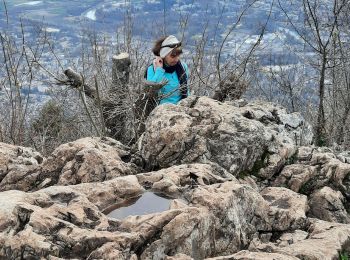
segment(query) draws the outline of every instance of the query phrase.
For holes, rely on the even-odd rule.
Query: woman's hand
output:
[[[157,67],[163,68],[163,60],[162,58],[157,56],[154,60],[153,62],[154,68],[155,69],[159,68]]]

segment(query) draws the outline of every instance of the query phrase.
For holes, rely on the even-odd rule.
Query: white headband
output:
[[[170,35],[163,41],[161,47],[162,45],[160,52],[160,56],[161,58],[165,58],[172,50],[176,48],[177,47],[174,47],[172,48],[167,45],[173,45],[180,44],[180,42],[175,36],[171,35]],[[167,47],[162,47],[165,46]]]

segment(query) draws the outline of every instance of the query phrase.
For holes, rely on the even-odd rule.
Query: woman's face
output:
[[[170,66],[175,66],[178,62],[180,59],[180,55],[182,54],[172,54],[172,52],[170,52],[164,59],[166,64]]]

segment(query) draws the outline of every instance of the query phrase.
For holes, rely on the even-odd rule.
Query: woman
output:
[[[187,84],[187,80],[189,75],[187,65],[179,60],[182,53],[181,43],[175,36],[171,35],[170,36],[164,37],[157,40],[152,50],[152,51],[156,57],[153,62],[153,64],[148,67],[146,80],[160,83],[165,81],[168,83],[158,91],[159,104],[171,103],[176,105],[181,100],[189,95]]]

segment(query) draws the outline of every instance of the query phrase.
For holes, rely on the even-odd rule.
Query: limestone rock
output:
[[[350,151],[344,151],[338,154],[337,155],[337,160],[338,158],[341,162],[346,163],[350,163]]]
[[[300,259],[339,259],[339,252],[349,252],[350,248],[349,244],[350,232],[350,225],[334,223],[325,222],[317,219],[313,219],[309,228],[309,234],[308,238],[284,247],[279,248],[276,252],[293,256],[297,257]]]
[[[16,189],[16,187],[23,187],[23,190],[26,190],[30,189],[33,178],[30,178],[30,174],[36,176],[38,169],[45,159],[37,152],[30,148],[23,147],[11,145],[10,144],[0,143],[0,191],[12,189]]]
[[[289,165],[285,166],[281,172],[274,181],[272,186],[285,186],[294,191],[295,192],[300,192],[300,191],[304,184],[314,177],[317,176],[317,168],[316,166],[312,166],[300,164],[291,164],[293,165]]]
[[[340,252],[350,252],[350,225],[337,223],[349,223],[349,217],[346,211],[350,204],[350,168],[344,156],[337,155],[330,149],[297,145],[310,142],[312,136],[309,127],[297,113],[288,114],[284,108],[268,103],[257,102],[249,103],[238,101],[221,103],[205,97],[192,96],[181,101],[178,106],[164,105],[157,107],[150,116],[136,155],[120,143],[110,138],[85,138],[60,146],[47,158],[43,158],[33,150],[0,143],[0,220],[0,259],[117,259],[124,260],[169,259],[337,259]],[[157,202],[141,199],[154,192],[168,199],[166,207],[159,212],[147,213],[132,212],[125,216],[108,214],[112,211],[141,204],[147,208]],[[140,158],[139,169],[132,161]],[[331,222],[314,219],[309,216],[324,219]]]
[[[285,108],[275,104],[261,101],[256,101],[254,102],[248,103],[244,106],[241,106],[241,111],[250,118],[262,122],[266,126],[280,133],[286,133],[290,138],[294,139],[294,143],[297,143],[299,145],[306,145],[311,143],[313,136],[311,126],[305,122],[301,115],[297,112],[293,113],[288,113]]]
[[[209,185],[217,183],[222,183],[226,181],[234,181],[238,182],[235,177],[219,167],[214,166],[216,165],[200,164],[187,164],[183,165],[175,166],[153,172],[138,174],[137,177],[140,183],[146,188],[150,189],[154,192],[159,193],[164,193],[174,198],[181,196],[184,192],[200,185]]]
[[[227,256],[221,256],[212,258],[208,258],[205,260],[258,260],[256,259],[263,260],[272,260],[270,259],[277,260],[298,260],[299,258],[276,253],[256,252],[247,251],[246,249],[235,254]]]
[[[178,164],[191,163],[206,163],[210,162],[218,165],[236,176],[240,175],[255,174],[268,179],[281,169],[286,159],[293,155],[296,150],[294,136],[302,134],[302,127],[305,123],[298,114],[289,115],[281,108],[273,105],[263,104],[250,105],[246,107],[236,107],[228,103],[221,103],[205,97],[197,97],[193,96],[184,100],[178,105],[163,105],[158,107],[153,111],[146,124],[146,131],[140,144],[140,154],[148,164],[149,169],[156,167],[163,168]]]
[[[258,175],[263,178],[271,178],[275,173],[280,171],[286,162],[288,160],[296,153],[296,144],[300,145],[302,144],[306,145],[311,143],[313,136],[311,126],[305,122],[300,113],[288,113],[285,108],[272,103],[270,103],[259,101],[247,103],[247,105],[240,108],[241,114],[247,118],[261,122],[264,126],[266,136],[273,136],[273,141],[269,142],[268,149],[266,150],[267,160],[264,166],[259,170]]]
[[[323,187],[323,188],[313,193],[310,197],[309,203],[310,207],[310,216],[323,220],[331,222],[346,223],[350,223],[350,219],[348,213],[347,213],[343,204],[344,198],[340,191],[335,191],[329,187]]]
[[[131,155],[127,147],[123,146],[121,143],[110,138],[105,137],[103,138],[84,138],[58,147],[47,160],[47,161],[43,166],[41,173],[38,177],[37,182],[43,181],[47,178],[51,180],[45,187],[53,184],[66,185],[75,184],[85,182],[95,182],[107,180],[120,176],[136,174],[136,170],[133,166],[127,163]]]
[[[284,231],[291,230],[302,229],[306,228],[308,224],[308,220],[306,216],[308,209],[307,196],[299,194],[285,188],[274,187],[270,187],[265,189],[260,194],[269,202],[270,208],[269,212],[270,222],[274,231]]]
[[[266,141],[263,137],[264,133],[262,124],[258,122],[250,123],[248,119],[235,112],[233,107],[203,97],[193,101],[194,105],[183,103],[179,106],[169,105],[163,105],[154,110],[146,124],[146,131],[141,144],[141,155],[148,162],[150,167],[154,165],[158,165],[162,168],[177,164],[191,163],[196,162],[202,163],[211,162],[216,163],[233,174],[237,174],[241,171],[251,168],[256,160],[263,154],[263,148],[267,146]]]
[[[200,186],[193,191],[187,208],[182,208],[182,213],[177,214],[176,217],[163,227],[160,236],[156,240],[151,242],[150,246],[142,252],[141,259],[162,259],[169,252],[180,252],[196,259],[201,259],[214,254],[232,253],[249,244],[253,236],[259,229],[267,231],[270,227],[266,221],[267,217],[266,212],[267,203],[263,199],[256,191],[249,187],[230,182],[226,182],[222,184],[215,184],[207,186]],[[135,223],[135,219],[129,222]],[[152,224],[152,228],[158,226]]]
[[[197,184],[185,189],[181,195],[165,188],[163,192],[175,196],[183,196],[188,201],[180,206],[178,201],[167,211],[140,216],[130,216],[121,220],[110,218],[103,213],[111,207],[124,205],[128,200],[138,197],[144,192],[145,181],[150,182],[152,187],[161,180],[157,176],[167,177],[165,169],[155,173],[155,177],[138,175],[120,177],[98,183],[86,183],[64,186],[53,186],[30,193],[13,190],[0,193],[0,258],[15,258],[23,255],[27,258],[35,257],[50,258],[85,258],[89,256],[96,258],[111,259],[147,259],[151,258],[160,259],[178,254],[182,257],[189,256],[195,259],[207,257],[213,255],[234,253],[242,248],[248,246],[253,236],[260,230],[271,230],[267,220],[268,205],[258,192],[250,187],[238,183],[233,177],[231,181],[219,176],[223,172],[217,172],[211,165],[193,165],[177,166],[169,170],[168,181],[178,188],[186,188],[191,181],[190,175],[197,176]]]
[[[335,190],[340,190],[345,198],[350,198],[350,164],[342,162],[336,158],[336,156],[331,149],[327,148],[303,147],[299,147],[295,157],[295,163],[290,165],[286,166],[276,178],[272,184],[276,186],[284,186],[304,194],[309,195],[315,191],[324,187],[329,186]]]
[[[7,147],[3,148],[10,153],[2,158],[4,162],[1,167],[6,167],[9,169],[0,183],[0,190],[16,189],[24,191],[35,190],[54,185],[67,185],[88,182],[97,182],[111,179],[115,177],[136,174],[138,170],[134,164],[128,162],[131,156],[129,149],[119,142],[107,137],[99,138],[90,137],[80,139],[74,142],[61,145],[42,163],[43,159],[40,154],[36,153],[29,149],[18,147]],[[18,150],[23,151],[21,156],[17,156],[17,161],[11,164],[5,164],[6,160],[13,162],[15,161],[9,157],[14,158]]]
[[[301,230],[296,230],[290,233],[284,233],[276,242],[279,247],[283,247],[288,245],[293,244],[300,241],[307,239],[308,235],[309,235],[308,232]]]
[[[51,256],[67,258],[83,258],[106,243],[111,242],[116,244],[127,243],[134,236],[120,232],[112,232],[118,230],[118,222],[109,219],[100,211],[107,205],[113,203],[119,203],[143,193],[143,189],[138,183],[135,176],[127,176],[101,183],[99,188],[93,183],[86,183],[73,186],[54,186],[32,193],[26,193],[19,191],[7,191],[0,193],[1,206],[0,211],[0,258],[11,259],[25,255],[25,259],[33,257],[42,257],[47,258]],[[97,191],[105,191],[110,196],[98,196]]]

